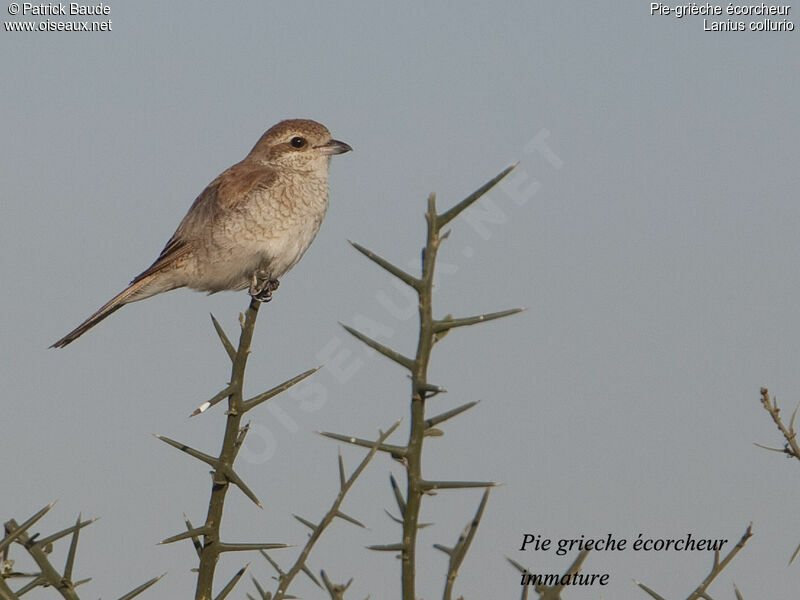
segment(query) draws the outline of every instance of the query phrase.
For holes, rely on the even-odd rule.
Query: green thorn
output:
[[[501,180],[511,172],[520,163],[515,163],[505,169],[499,174],[482,186],[459,203],[444,213],[435,217],[435,230],[438,231],[492,188]]]
[[[64,570],[64,578],[69,581],[72,581],[72,576],[78,541],[79,536],[81,519],[82,516],[80,512],[75,523],[75,528],[69,548]]]
[[[348,241],[355,249],[393,275],[411,287],[415,289],[419,290],[421,285],[421,280],[415,277],[359,244],[348,240]]]
[[[213,406],[231,395],[235,390],[234,386],[229,384],[229,385],[209,400],[202,404],[188,416],[191,417],[201,414]]]
[[[260,551],[269,550],[282,549],[290,547],[288,544],[280,543],[225,543],[221,542],[217,544],[219,553],[249,551],[262,550]]]
[[[370,449],[376,445],[375,441],[329,432],[319,431],[317,433],[325,437],[353,445]],[[407,447],[382,443],[378,443],[377,450],[391,454],[394,457],[400,457],[405,456]]]
[[[236,356],[236,350],[220,324],[216,319],[212,313],[211,315],[212,323],[222,343],[225,350],[228,355],[230,360],[233,361]]]
[[[67,528],[51,535],[40,539],[37,539],[33,545],[42,548],[56,541],[61,538],[73,533],[75,533],[79,530],[99,520],[99,518],[94,518],[83,522],[79,522],[75,525]]]
[[[473,518],[459,537],[455,546],[452,550],[451,559],[451,563],[448,570],[455,577],[468,551],[483,515],[489,496],[489,489],[485,489],[480,503]]]
[[[345,488],[347,477],[346,479],[345,469],[341,452],[340,450],[338,453],[338,467],[340,483],[340,490],[343,490]]]
[[[487,322],[522,312],[526,308],[516,308],[507,310],[463,318],[453,318],[438,320],[434,320],[433,325],[433,330],[435,334],[440,334],[448,331],[454,328]],[[440,340],[443,336],[439,335]]]
[[[402,492],[399,487],[396,480],[393,475],[390,475],[390,483],[397,503],[402,517],[406,516],[405,515],[406,507],[406,503],[402,495]]]
[[[123,596],[118,599],[120,600],[130,600],[144,591],[162,579],[166,574],[165,572],[161,575],[153,578],[143,584],[132,590]]]
[[[244,482],[241,478],[231,467],[220,465],[219,469],[228,480],[233,483],[254,503],[260,508],[264,508],[257,497]]]
[[[398,552],[403,550],[404,546],[402,543],[396,543],[392,544],[376,545],[367,546],[367,549],[375,551],[384,552]]]
[[[439,550],[452,557],[453,554],[455,549],[447,547],[443,545],[439,544],[432,544],[435,549]]]
[[[215,598],[215,600],[224,600],[230,593],[249,567],[250,563],[248,563],[239,570],[220,592]]]
[[[317,531],[318,525],[311,522],[295,514],[294,518],[307,527],[313,531]]]
[[[499,486],[500,484],[496,482],[461,481],[429,481],[425,480],[420,483],[420,488],[425,491],[431,491],[439,489],[456,489],[479,488],[486,488]]]
[[[644,584],[634,579],[634,583],[656,600],[666,600],[662,596],[657,593]]]
[[[336,516],[342,519],[360,527],[366,529],[365,525],[356,519],[340,511],[336,511]]]
[[[323,366],[319,366],[308,370],[278,385],[263,393],[243,402],[242,412],[246,412],[265,401],[292,387],[304,379],[317,372]]]
[[[518,562],[511,558],[506,556],[506,560],[521,572],[525,572],[529,570]]]
[[[0,553],[4,550],[16,539],[25,533],[28,528],[29,528],[39,520],[52,509],[56,502],[53,502],[41,509],[27,520],[17,527],[14,533],[8,534],[0,542]]]
[[[301,568],[302,572],[313,581],[316,585],[322,589],[322,585],[319,581],[314,575],[308,567],[304,564]]]
[[[251,579],[259,594],[262,600],[263,600],[268,597],[265,591],[255,577],[251,575]],[[248,597],[252,597],[248,594]]]
[[[279,578],[283,578],[286,574],[280,567],[277,562],[272,559],[267,553],[262,550],[260,552],[263,557],[268,561],[278,574]]]
[[[199,536],[205,535],[210,531],[205,525],[200,527],[187,530],[187,531],[168,537],[158,542],[158,545],[164,545],[187,539],[199,540]]]
[[[462,413],[478,404],[478,401],[472,401],[460,406],[425,420],[426,428],[434,427],[439,424]]]
[[[345,330],[368,346],[409,370],[413,370],[414,362],[413,360],[385,346],[356,330],[341,323],[340,324]]]
[[[218,459],[193,448],[185,444],[181,443],[159,434],[152,434],[158,439],[166,443],[215,468],[216,469],[219,463]]]
[[[202,552],[203,548],[201,543],[199,537],[193,536],[191,539],[194,547],[198,556],[198,557],[202,557]],[[184,521],[188,531],[195,529],[192,523],[186,514],[184,512]]]

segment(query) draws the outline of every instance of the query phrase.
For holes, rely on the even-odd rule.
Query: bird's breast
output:
[[[305,179],[297,180],[275,180],[271,185],[254,190],[232,210],[220,213],[216,216],[210,239],[197,240],[197,250],[192,257],[192,265],[185,270],[192,273],[186,284],[193,288],[214,291],[226,289],[242,289],[248,286],[253,273],[265,260],[271,271],[271,277],[278,279],[297,263],[309,247],[319,230],[327,209],[327,180]]]
[[[273,272],[273,277],[278,278],[294,266],[308,248],[318,232],[327,210],[328,198],[327,182],[308,178],[280,182],[255,198],[245,216],[239,234],[239,242],[268,260]]]

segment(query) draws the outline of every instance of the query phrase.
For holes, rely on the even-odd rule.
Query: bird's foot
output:
[[[272,298],[272,292],[278,289],[279,285],[279,280],[271,279],[266,281],[262,289],[252,296],[261,302],[269,302]]]
[[[279,285],[279,280],[270,278],[269,275],[261,271],[256,271],[252,277],[249,293],[255,299],[261,302],[269,302],[272,298],[272,292],[278,289]]]

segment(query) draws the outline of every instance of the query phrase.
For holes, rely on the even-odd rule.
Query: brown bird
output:
[[[282,121],[266,131],[245,158],[219,175],[197,198],[155,262],[135,278],[127,288],[113,298],[74,330],[50,347],[63,348],[124,305],[181,287],[212,293],[220,291],[249,289],[250,296],[267,302],[279,283],[279,278],[297,263],[308,248],[319,230],[328,206],[328,169],[331,156],[351,151],[350,145],[332,138],[327,128],[315,121],[298,119]]]

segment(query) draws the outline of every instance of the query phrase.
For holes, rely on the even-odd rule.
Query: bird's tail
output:
[[[138,300],[148,297],[153,294],[145,294],[145,287],[149,282],[149,277],[134,281],[134,282],[124,290],[118,294],[67,335],[52,344],[51,348],[63,348],[79,337],[126,304]]]

